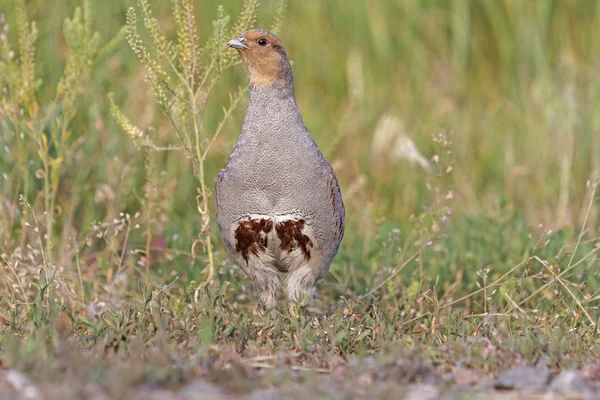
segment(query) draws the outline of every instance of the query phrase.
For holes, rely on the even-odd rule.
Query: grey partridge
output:
[[[228,42],[227,46],[238,50],[250,76],[249,99],[241,133],[224,169],[218,175],[215,186],[216,220],[225,244],[247,276],[254,284],[259,300],[266,309],[275,308],[282,273],[287,273],[285,281],[288,296],[293,302],[312,288],[318,280],[325,276],[338,249],[344,233],[345,210],[336,174],[308,132],[296,103],[292,71],[286,50],[279,39],[272,33],[262,30],[252,30]]]

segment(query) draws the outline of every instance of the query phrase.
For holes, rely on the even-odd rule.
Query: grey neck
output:
[[[287,61],[280,70],[278,78],[269,87],[258,87],[250,86],[249,101],[241,134],[238,141],[238,145],[244,143],[249,147],[255,146],[263,151],[266,146],[289,146],[304,135],[305,128],[293,129],[289,127],[304,127],[302,116],[295,99],[293,78],[291,69]]]
[[[236,146],[231,157],[241,163],[246,162],[255,163],[267,149],[275,154],[289,152],[290,148],[298,147],[302,148],[306,147],[306,141],[311,139],[302,120],[302,114],[298,108],[294,94],[294,80],[290,66],[287,60],[279,72],[278,76],[271,86],[255,87],[250,84],[250,92],[243,126]],[[242,156],[238,149],[242,147],[248,148]]]

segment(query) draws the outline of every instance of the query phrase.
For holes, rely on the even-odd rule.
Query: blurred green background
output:
[[[522,237],[528,226],[577,227],[582,223],[587,203],[586,181],[600,179],[600,2],[593,0],[554,1],[486,0],[418,0],[374,1],[290,1],[280,36],[293,62],[298,102],[309,130],[337,171],[344,195],[348,224],[343,249],[349,256],[369,249],[369,239],[404,224],[432,200],[424,182],[434,174],[426,169],[437,152],[431,136],[452,131],[453,153],[444,155],[454,160],[452,188],[453,228],[463,233],[452,237],[462,245],[450,251],[462,252],[483,235]],[[62,227],[69,224],[74,232],[84,232],[95,221],[110,220],[123,211],[136,212],[146,179],[143,154],[136,150],[109,113],[107,94],[111,91],[127,116],[162,143],[174,142],[167,120],[158,110],[144,81],[144,70],[124,40],[114,53],[94,65],[89,85],[78,98],[79,110],[71,127],[78,149],[66,160],[58,201],[63,211]],[[161,178],[160,210],[152,229],[166,238],[168,247],[188,251],[197,233],[199,221],[195,199],[197,183],[186,160],[178,153],[160,153],[156,173]],[[81,2],[32,0],[26,2],[31,19],[38,23],[37,61],[36,72],[42,83],[37,99],[41,107],[53,98],[67,56],[61,24]],[[246,72],[240,64],[226,71],[209,100],[205,123],[208,131],[217,126],[230,93],[247,84]],[[105,0],[91,2],[94,25],[105,43],[124,25],[126,9],[136,3],[132,0]],[[240,130],[246,103],[245,99],[227,125],[208,162],[209,186],[224,165]],[[218,3],[235,19],[243,1],[196,1],[197,24],[202,41],[209,38]],[[2,132],[1,193],[15,203],[14,135]],[[174,35],[168,1],[151,1],[157,18],[168,35]],[[518,221],[518,234],[506,233],[502,221],[496,234],[487,228],[487,219]],[[264,0],[256,27],[269,27],[276,3]],[[0,11],[14,25],[14,2],[2,0]],[[587,226],[597,229],[597,207],[592,209]],[[41,185],[29,187],[28,199],[34,203]],[[40,161],[32,156],[32,178]],[[468,238],[474,226],[476,238]],[[9,31],[16,44],[15,29]]]

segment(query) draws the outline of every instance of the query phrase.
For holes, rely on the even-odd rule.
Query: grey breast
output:
[[[272,215],[298,215],[312,225],[316,243],[327,253],[336,253],[344,231],[344,208],[336,176],[329,164],[306,129],[294,98],[280,96],[276,88],[251,89],[249,103],[241,134],[224,170],[220,173],[216,183],[216,194],[217,222],[226,242],[225,233],[231,224],[251,214]],[[227,243],[231,249],[235,243]]]

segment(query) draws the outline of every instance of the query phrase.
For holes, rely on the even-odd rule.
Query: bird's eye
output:
[[[258,40],[258,44],[261,46],[265,46],[267,44],[267,40],[265,38],[261,38]]]

